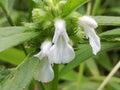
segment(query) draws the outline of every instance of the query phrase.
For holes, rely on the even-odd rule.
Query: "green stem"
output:
[[[21,44],[20,45],[26,56],[28,55],[27,51],[24,46],[25,45]]]
[[[59,72],[58,68],[59,70],[58,64],[55,64],[53,68],[54,70],[55,75],[53,81],[52,80],[52,85],[51,90],[58,90],[58,70]]]
[[[45,89],[44,85],[40,82],[39,81],[39,86],[40,90],[45,90]]]
[[[53,0],[54,6],[56,6],[56,0]]]
[[[49,83],[44,85],[45,89],[46,90],[58,90],[58,64],[54,64],[54,68],[53,66],[54,72],[54,77],[53,81]]]
[[[91,14],[91,10],[92,6],[91,0],[88,0],[87,9],[87,15],[90,15]]]
[[[96,15],[96,12],[99,10],[100,4],[102,0],[95,0],[94,7],[93,5],[92,15]]]
[[[7,10],[3,4],[1,0],[0,2],[0,6],[5,14],[8,21],[11,26],[15,26],[14,25],[10,16]]]
[[[80,90],[80,86],[82,78],[83,78],[84,68],[84,63],[81,63],[81,65],[79,67],[78,79],[77,86],[77,90]]]
[[[35,81],[33,80],[32,79],[28,87],[28,90],[34,90],[35,86]]]
[[[29,9],[29,13],[28,18],[29,22],[32,21],[32,17],[31,19],[32,15],[32,12],[31,11],[33,10],[33,6],[34,6],[33,0],[30,0],[29,3],[29,7],[30,5]]]

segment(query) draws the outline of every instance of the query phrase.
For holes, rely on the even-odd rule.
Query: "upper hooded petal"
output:
[[[68,43],[69,39],[69,38],[66,31],[66,25],[64,20],[60,19],[59,19],[57,20],[56,20],[54,25],[55,27],[55,31],[52,42],[55,44],[56,44],[59,38],[59,36],[63,35],[64,39],[65,37],[65,42]]]
[[[93,17],[87,16],[86,15],[81,17],[80,17],[78,22],[81,26],[85,27],[83,26],[87,26],[93,28],[97,28],[98,26],[97,22],[92,18]]]
[[[49,52],[49,50],[52,45],[52,43],[48,41],[44,41],[46,42],[43,42],[40,48],[41,48],[41,50],[38,54],[34,55],[36,57],[40,59],[43,59],[41,58],[47,57],[47,56]]]

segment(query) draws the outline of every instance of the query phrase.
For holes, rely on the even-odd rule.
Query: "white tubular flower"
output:
[[[34,55],[36,57],[40,59],[41,60],[40,63],[39,68],[37,68],[37,69],[34,76],[35,80],[41,81],[42,82],[46,82],[44,83],[49,82],[54,78],[54,74],[50,61],[49,63],[48,56],[49,50],[52,44],[50,43],[52,42],[44,42],[41,46],[41,50],[38,54]]]
[[[79,23],[78,21],[79,25],[81,25],[83,27],[86,34],[86,38],[89,39],[89,42],[92,48],[93,54],[95,54],[95,55],[99,52],[101,48],[100,39],[97,35],[94,29],[97,28],[98,24],[97,23],[92,17],[88,16],[84,16],[79,18]]]
[[[67,63],[74,59],[75,55],[74,51],[72,47],[69,43],[69,38],[67,34],[66,29],[65,21],[60,19],[58,20],[56,20],[54,25],[55,27],[55,31],[53,39],[53,41],[52,41],[54,45],[50,48],[50,52],[48,56],[48,57],[52,64],[53,63],[59,64],[62,63]]]

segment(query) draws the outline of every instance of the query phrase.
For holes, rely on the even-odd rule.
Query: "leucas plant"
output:
[[[48,45],[48,47],[46,44],[42,44],[41,49],[41,51],[34,57],[38,57],[41,61],[42,62],[44,62],[42,66],[41,64],[40,71],[36,72],[35,79],[43,82],[48,82],[52,80],[54,76],[53,72],[52,67],[51,65],[58,64],[65,64],[71,62],[75,57],[75,52],[73,46],[75,45],[70,42],[74,42],[75,41],[70,39],[71,36],[70,35],[76,36],[76,35],[75,31],[79,32],[79,31],[83,32],[82,29],[82,27],[85,32],[86,38],[89,39],[89,42],[92,48],[93,54],[95,54],[95,55],[99,52],[101,47],[100,40],[99,36],[96,33],[94,29],[98,27],[98,25],[97,23],[92,17],[88,16],[81,16],[78,12],[74,11],[73,12],[69,11],[69,7],[68,9],[67,7],[68,11],[65,12],[64,10],[67,4],[71,2],[69,1],[59,1],[55,3],[54,0],[46,0],[42,2],[42,7],[33,9],[33,13],[32,11],[33,17],[33,24],[34,22],[39,29],[40,26],[40,29],[44,32],[49,29],[50,31],[51,29],[54,34],[55,35],[50,35],[50,37],[44,37],[43,40],[45,40],[45,38],[49,38],[49,44],[50,42],[53,43]],[[75,24],[78,24],[74,26],[76,27],[70,27]],[[46,77],[45,81],[43,80],[42,81],[42,77],[44,79]],[[73,32],[73,35],[72,33],[68,34],[68,32]],[[73,13],[69,16],[67,16],[71,13]],[[44,60],[45,57],[48,60]],[[49,75],[48,77],[46,74],[48,73]],[[74,7],[71,6],[73,10]],[[68,30],[69,29],[67,27],[72,28]],[[54,38],[51,40],[52,36]],[[76,12],[77,14],[77,15],[75,14]],[[50,77],[52,78],[50,79],[49,77]],[[81,2],[80,5],[82,2],[81,0]],[[79,38],[81,37],[80,35]],[[76,0],[78,1],[80,0]],[[45,72],[46,70],[47,72]],[[78,5],[78,2],[77,3]],[[39,77],[41,78],[38,78]]]

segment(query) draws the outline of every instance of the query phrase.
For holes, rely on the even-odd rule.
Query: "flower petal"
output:
[[[56,20],[54,25],[55,27],[55,31],[52,42],[55,44],[56,44],[60,35],[64,34],[65,41],[68,42],[69,40],[69,38],[67,34],[66,29],[65,21],[61,19],[57,20]]]
[[[40,52],[33,56],[39,58],[41,60],[44,56],[45,58],[44,54],[42,54],[41,50]]]
[[[89,42],[92,48],[92,50],[95,55],[99,52],[101,48],[100,39],[97,35],[94,29],[89,27],[88,27],[84,28],[84,29],[86,33],[86,36],[89,40]]]
[[[39,67],[34,74],[34,76],[35,80],[36,80],[46,83],[51,81],[52,79],[53,81],[54,76],[54,72],[53,72],[51,64],[48,62],[47,58],[44,58],[44,60],[41,60],[40,63]]]
[[[33,56],[36,57],[40,59],[44,58],[45,56],[46,58],[49,52],[50,46],[51,48],[52,43],[48,41],[44,41],[46,42],[43,42],[40,48],[41,48],[41,51],[37,54]]]
[[[50,53],[48,54],[48,58],[52,64],[53,63],[59,64],[62,63],[67,63],[74,59],[75,55],[74,51],[72,47],[69,43],[65,43],[65,38],[63,36],[59,36],[59,38],[56,44],[53,45],[50,49]]]
[[[42,51],[47,52],[51,46],[52,44],[50,41],[46,41],[42,43],[41,48]]]

